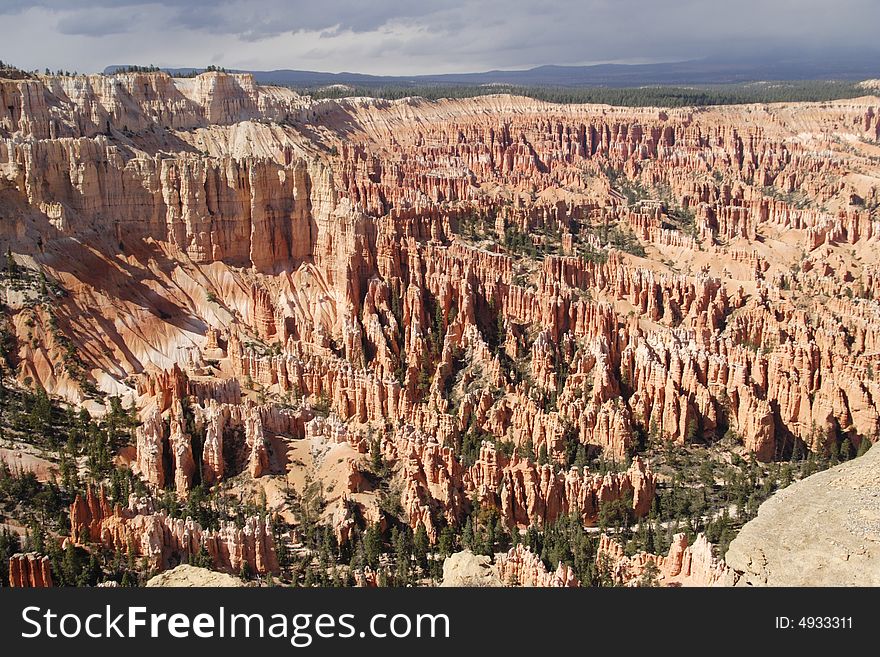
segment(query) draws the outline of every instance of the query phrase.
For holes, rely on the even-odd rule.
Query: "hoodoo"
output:
[[[542,586],[656,583],[667,585],[877,583],[870,446],[880,431],[880,219],[880,100],[874,95],[835,101],[666,109],[560,104],[503,94],[444,100],[315,99],[286,88],[259,85],[251,75],[214,71],[179,79],[158,71],[79,76],[25,74],[0,78],[0,242],[4,253],[2,331],[6,475],[51,491],[53,522],[18,527],[40,554],[12,557],[15,586],[139,581],[182,563],[241,576],[299,583],[428,584],[438,581],[445,557],[478,569],[472,580]],[[801,578],[789,569],[812,564]]]

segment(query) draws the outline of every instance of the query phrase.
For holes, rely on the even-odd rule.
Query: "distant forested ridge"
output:
[[[360,86],[338,85],[315,87],[295,87],[299,92],[319,99],[363,96],[393,100],[408,97],[417,96],[432,100],[443,98],[463,98],[494,94],[513,94],[550,102],[566,104],[605,104],[617,106],[648,107],[674,107],[786,102],[821,102],[869,95],[869,91],[857,83],[842,81],[798,81],[699,86],[690,87],[648,86],[627,88],[599,87],[530,86],[498,85],[475,86],[457,85],[402,86],[398,85],[376,86]]]

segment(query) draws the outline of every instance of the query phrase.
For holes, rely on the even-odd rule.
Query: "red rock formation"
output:
[[[435,520],[460,520],[472,495],[497,509],[509,527],[540,524],[572,511],[593,524],[601,502],[632,497],[636,515],[648,512],[655,478],[638,459],[627,472],[604,476],[567,468],[573,447],[622,463],[640,443],[707,441],[728,434],[763,461],[789,457],[796,444],[819,452],[847,439],[855,446],[880,433],[878,270],[870,256],[880,235],[876,212],[880,176],[866,140],[878,135],[876,99],[693,111],[563,106],[502,95],[431,103],[422,99],[313,101],[288,90],[259,86],[247,75],[211,73],[189,79],[133,74],[0,80],[0,211],[0,241],[68,292],[46,309],[25,291],[6,296],[20,376],[80,402],[87,382],[116,395],[137,391],[142,424],[137,430],[135,469],[150,485],[186,494],[198,480],[212,486],[247,470],[253,479],[282,473],[269,441],[302,438],[313,407],[328,406],[342,425],[315,427],[311,438],[348,441],[363,455],[365,431],[381,435],[381,452],[394,465],[407,521],[436,535]],[[487,443],[469,468],[456,451],[466,435],[515,448],[509,459]],[[153,536],[163,556],[170,524],[136,514],[137,536]],[[362,472],[353,459],[345,473],[350,502],[365,491]]]
[[[675,534],[667,556],[660,556],[642,552],[630,557],[625,556],[623,547],[607,535],[602,534],[597,553],[597,565],[619,585],[638,586],[645,575],[649,563],[656,567],[656,584],[662,586],[732,586],[735,582],[735,575],[724,563],[713,556],[712,547],[703,534],[699,534],[693,545],[689,545],[685,534]]]
[[[575,576],[570,567],[560,562],[555,572],[548,572],[538,556],[522,545],[519,544],[505,553],[497,557],[495,566],[499,577],[504,583],[516,586],[531,587],[579,587],[580,583]]]
[[[171,408],[173,400],[193,397],[200,403],[205,403],[211,400],[228,404],[241,404],[241,391],[239,382],[235,379],[217,380],[194,380],[175,363],[170,370],[162,370],[149,373],[140,380],[138,386],[138,393],[153,398],[160,413]],[[208,336],[213,349],[218,349],[216,332],[209,329]]]
[[[628,471],[618,474],[596,475],[573,468],[568,471],[555,472],[551,465],[537,466],[534,462],[514,456],[509,460],[485,442],[480,451],[480,457],[467,474],[468,486],[482,503],[498,508],[505,523],[511,527],[525,527],[553,522],[557,517],[578,512],[586,526],[597,523],[601,504],[613,501],[630,499],[634,513],[644,515],[649,511],[655,488],[654,473],[637,457]]]
[[[40,556],[34,553],[12,555],[9,559],[9,581],[10,587],[25,588],[45,588],[53,586],[50,564],[48,556]]]
[[[198,479],[210,485],[225,478],[227,472],[236,470],[237,462],[227,463],[224,454],[240,452],[251,476],[257,478],[271,472],[266,442],[267,433],[303,436],[303,422],[300,414],[270,405],[217,403],[212,397],[205,406],[195,405],[190,407],[194,427],[204,437],[200,462],[201,470],[196,473],[196,462],[193,452],[193,437],[184,431],[186,421],[181,401],[174,396],[167,423],[157,409],[146,416],[136,432],[136,463],[139,473],[150,483],[160,488],[164,486],[167,477],[173,477],[178,495],[185,496]],[[166,472],[165,453],[170,455],[170,473]],[[226,442],[232,443],[233,450],[223,448]]]
[[[653,471],[637,457],[626,472],[599,476],[584,470],[555,471],[551,465],[538,466],[532,461],[515,456],[507,458],[488,443],[483,442],[478,460],[469,468],[463,467],[450,447],[445,447],[417,431],[403,429],[381,440],[381,451],[385,459],[395,468],[402,483],[401,499],[404,515],[414,530],[422,523],[431,541],[437,539],[434,510],[441,512],[452,525],[459,524],[472,498],[498,511],[503,522],[509,527],[541,526],[569,513],[580,513],[585,525],[595,525],[602,504],[618,500],[628,500],[637,516],[645,516],[650,509],[656,485]],[[337,425],[334,441],[349,441],[362,454],[368,450],[365,442]],[[350,478],[349,493],[358,493],[360,477]],[[316,420],[309,424],[307,435],[315,437],[318,425]]]
[[[96,544],[110,550],[126,551],[131,549],[136,557],[145,557],[153,569],[162,570],[194,557],[204,547],[216,569],[238,574],[245,562],[255,574],[277,573],[279,569],[272,531],[268,521],[258,517],[248,517],[241,528],[232,522],[221,522],[217,530],[205,530],[195,520],[169,517],[163,511],[155,512],[150,503],[132,497],[127,507],[117,506],[111,510],[102,487],[96,492],[89,487],[85,501],[80,495],[76,497],[70,509],[71,541],[83,545]]]

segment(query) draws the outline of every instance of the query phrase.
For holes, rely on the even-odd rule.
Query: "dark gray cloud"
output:
[[[147,7],[161,15],[167,24],[224,34],[247,35],[256,38],[273,36],[290,31],[338,28],[361,32],[374,30],[384,25],[391,19],[418,19],[446,9],[464,9],[468,3],[461,0],[413,0],[407,3],[396,0],[347,0],[332,2],[293,0],[39,0],[32,1],[11,0],[0,2],[0,13],[13,13],[35,8],[76,14],[85,35],[92,35],[92,31],[85,23],[90,20],[100,21],[102,14],[108,11],[141,9]]]
[[[458,71],[611,61],[658,61],[781,49],[876,48],[876,33],[880,20],[880,3],[876,0],[653,0],[484,0],[378,0],[366,1],[269,0],[0,0],[0,21],[16,25],[5,45],[0,41],[0,57],[31,67],[64,65],[89,70],[120,62],[155,63],[162,65],[203,65],[209,62],[244,68],[309,68],[387,73]],[[19,52],[1,52],[9,47]]]

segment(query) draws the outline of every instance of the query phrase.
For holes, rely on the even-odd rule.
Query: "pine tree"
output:
[[[646,565],[644,570],[639,578],[638,583],[638,587],[655,587],[659,586],[659,577],[660,573],[659,569],[654,561],[649,561]]]
[[[429,551],[429,542],[426,530],[423,523],[420,522],[413,538],[413,555],[418,566],[423,572],[427,570],[428,564],[427,556]]]
[[[840,448],[840,458],[843,462],[851,459],[853,454],[853,450],[852,443],[849,437],[845,437],[842,442]]]
[[[474,551],[474,530],[473,523],[470,516],[467,517],[462,533],[461,540],[463,547]]]
[[[61,564],[61,578],[64,585],[69,586],[74,586],[78,585],[82,567],[80,558],[77,550],[71,542],[67,546],[63,553]]]
[[[832,466],[838,464],[840,460],[840,446],[836,440],[832,440],[829,447],[830,457],[830,463]]]
[[[494,549],[496,541],[496,524],[494,516],[490,516],[486,524],[486,529],[485,542],[482,551],[486,555],[491,557],[494,553]]]
[[[364,547],[366,563],[374,570],[379,567],[379,560],[382,549],[381,527],[378,522],[367,528],[364,540]]]
[[[95,555],[90,554],[87,566],[80,566],[80,571],[77,576],[76,585],[80,587],[93,586],[97,583],[101,573],[101,569],[98,561]]]
[[[40,553],[44,553],[46,548],[45,533],[44,526],[32,520],[29,525],[26,535],[26,545],[28,550]]]
[[[495,544],[499,552],[504,552],[509,549],[511,542],[510,536],[504,523],[499,519],[495,526]]]
[[[398,585],[404,586],[409,582],[410,572],[410,568],[411,546],[408,539],[407,528],[401,531],[396,528],[392,529],[391,540],[395,554],[396,568],[396,581]]]
[[[455,551],[456,537],[453,527],[446,526],[441,530],[438,542],[438,551],[441,556],[449,556]]]
[[[67,449],[60,450],[60,473],[62,480],[62,484],[65,489],[70,492],[77,490],[80,485],[77,468],[75,461],[75,456],[71,455]]]
[[[316,575],[313,568],[311,568],[311,564],[307,563],[305,566],[305,574],[303,584],[306,587],[312,587],[316,585]]]
[[[18,534],[13,533],[4,527],[0,533],[0,583],[5,587],[9,586],[8,572],[9,558],[13,555],[21,551],[21,542]]]

